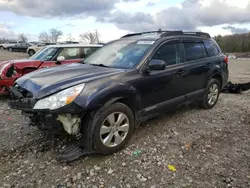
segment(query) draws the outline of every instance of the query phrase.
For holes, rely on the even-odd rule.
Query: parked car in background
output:
[[[42,129],[51,131],[57,129],[78,137],[84,149],[89,152],[94,151],[101,154],[110,154],[118,151],[127,143],[134,130],[141,122],[182,105],[197,101],[203,109],[211,109],[216,105],[221,91],[228,79],[228,59],[208,33],[196,32],[168,31],[150,32],[128,34],[120,39],[107,44],[85,60],[83,64],[74,64],[38,71],[28,74],[17,80],[11,91],[15,100],[9,103],[12,108],[22,110],[25,115],[30,118],[32,125],[36,125]],[[67,156],[73,155],[71,148]]]
[[[3,50],[7,49],[7,48],[20,44],[18,43],[22,43],[19,41],[10,41],[0,44],[0,49]]]
[[[21,43],[15,44],[14,46],[10,46],[6,48],[8,51],[13,52],[26,52],[27,48],[33,45],[31,43],[27,43],[23,42]]]
[[[85,58],[89,56],[93,53],[98,49],[102,47],[102,45],[97,45],[75,44],[69,44],[67,45],[54,45],[45,47],[29,59],[13,60],[0,62],[0,95],[4,95],[8,94],[9,88],[14,82],[18,78],[25,74],[29,73],[38,69],[52,67],[65,64],[76,63],[81,62]]]
[[[46,46],[51,45],[56,45],[56,43],[52,43],[48,42],[49,43],[38,43],[37,45],[33,45],[27,48],[26,52],[31,56],[32,56],[37,52]]]

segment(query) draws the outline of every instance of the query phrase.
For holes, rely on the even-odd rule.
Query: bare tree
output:
[[[100,36],[99,32],[96,30],[93,32],[88,32],[81,34],[80,35],[80,40],[84,42],[89,44],[94,43],[100,43],[100,39],[99,41]]]
[[[27,36],[23,35],[25,34],[20,34],[18,38],[21,42],[27,42],[28,40]]]
[[[44,31],[45,32],[41,32],[39,35],[39,40],[42,42],[50,42],[50,37],[48,33]]]
[[[68,34],[67,36],[67,40],[71,42],[75,40],[72,36],[72,34]]]
[[[63,35],[63,32],[60,30],[53,28],[51,29],[50,30],[50,36],[51,42],[57,42],[59,38]]]

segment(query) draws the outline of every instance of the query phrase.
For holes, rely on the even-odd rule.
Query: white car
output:
[[[31,56],[32,56],[37,52],[43,48],[48,45],[54,45],[57,43],[40,43],[36,45],[33,45],[27,48],[26,52]]]
[[[21,43],[20,41],[15,41],[17,42],[13,41],[10,41],[0,44],[0,49],[3,50],[9,48],[7,47],[11,47],[17,45]]]

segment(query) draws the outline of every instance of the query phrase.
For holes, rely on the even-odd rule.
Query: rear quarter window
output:
[[[93,53],[99,49],[98,47],[86,47],[82,48],[83,50],[83,54],[82,58],[86,58],[93,54]]]
[[[220,52],[216,45],[213,41],[204,41],[204,44],[208,53],[209,56],[212,57],[210,56],[215,56],[219,54]]]
[[[203,44],[199,42],[186,42],[182,43],[184,44],[185,53],[186,57],[186,61],[191,61],[200,59],[205,58],[207,57],[207,53]]]

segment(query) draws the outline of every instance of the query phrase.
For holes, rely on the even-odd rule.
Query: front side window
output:
[[[181,54],[180,49],[179,47],[180,43],[167,43],[162,46],[157,50],[152,59],[164,60],[167,65],[168,66],[180,63],[181,61]]]
[[[196,42],[185,42],[184,44],[183,42],[186,56],[186,61],[191,61],[201,59],[207,57],[207,54],[204,47],[202,43]]]
[[[54,47],[50,47],[46,48],[47,47],[43,48],[43,49],[39,51],[30,58],[30,59],[34,60],[49,61],[54,57],[57,52],[58,52],[59,48]]]
[[[79,59],[81,58],[80,49],[81,48],[64,48],[60,54],[59,53],[58,57],[60,56],[64,56],[66,60],[75,59]]]
[[[212,57],[210,56],[215,56],[219,54],[219,51],[215,44],[211,41],[204,41],[204,44],[208,53],[209,56]]]
[[[116,41],[106,45],[90,56],[84,61],[86,64],[98,65],[102,65],[110,67],[127,68],[131,68],[137,65],[143,57],[144,55],[147,51],[154,43],[152,40],[148,41],[143,40],[141,41],[130,39],[125,39],[127,40],[122,40]]]

